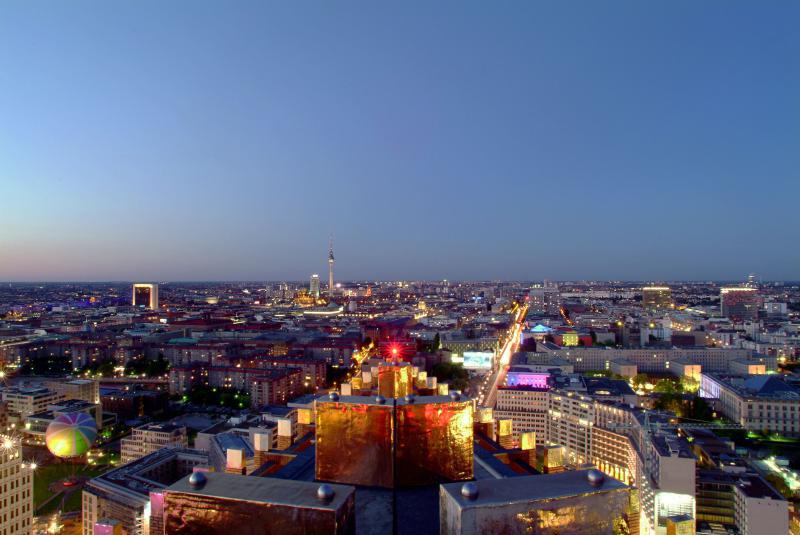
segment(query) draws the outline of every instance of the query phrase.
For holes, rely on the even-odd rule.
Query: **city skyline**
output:
[[[793,67],[800,43],[792,23],[800,13],[798,4],[766,9],[744,2],[549,6],[516,3],[499,10],[468,3],[383,6],[347,3],[337,7],[246,3],[227,11],[206,3],[38,5],[13,1],[0,8],[0,21],[2,197],[10,201],[0,215],[0,280],[304,280],[312,273],[325,273],[327,236],[336,236],[336,279],[571,280],[738,280],[753,271],[766,280],[800,279],[794,200],[800,195],[797,107],[800,73]]]

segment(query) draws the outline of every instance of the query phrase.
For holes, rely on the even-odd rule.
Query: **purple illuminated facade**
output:
[[[549,381],[550,373],[520,372],[515,372],[509,371],[507,375],[507,386],[523,386],[544,389],[550,389]]]

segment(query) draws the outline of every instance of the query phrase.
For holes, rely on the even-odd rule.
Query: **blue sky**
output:
[[[797,208],[800,186],[800,3],[715,1],[627,2],[203,2],[35,2],[20,0],[0,4],[0,280],[117,280],[300,279],[325,270],[328,234],[336,236],[337,278],[522,279],[739,279],[754,271],[766,279],[800,279]]]

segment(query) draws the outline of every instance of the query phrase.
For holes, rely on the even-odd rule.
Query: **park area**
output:
[[[85,464],[74,465],[66,463],[54,463],[38,467],[34,473],[33,482],[34,502],[35,506],[34,515],[39,516],[48,515],[60,510],[64,512],[81,510],[81,492],[84,482],[106,471],[109,466],[83,465]],[[69,478],[73,478],[76,484],[63,484]]]

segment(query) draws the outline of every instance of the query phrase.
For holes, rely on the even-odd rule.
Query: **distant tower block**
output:
[[[159,303],[158,298],[158,284],[148,283],[134,283],[133,286],[132,303],[134,307],[144,307],[153,310],[158,310]]]
[[[328,279],[328,290],[329,296],[333,296],[334,287],[333,270],[335,260],[334,257],[332,237],[329,242],[329,247],[328,266],[329,270]]]
[[[310,280],[309,292],[314,299],[318,299],[320,296],[320,278],[318,274],[312,274]]]
[[[642,289],[643,300],[642,301],[644,308],[650,310],[666,310],[674,308],[674,305],[672,300],[671,289],[665,286],[649,286]]]

